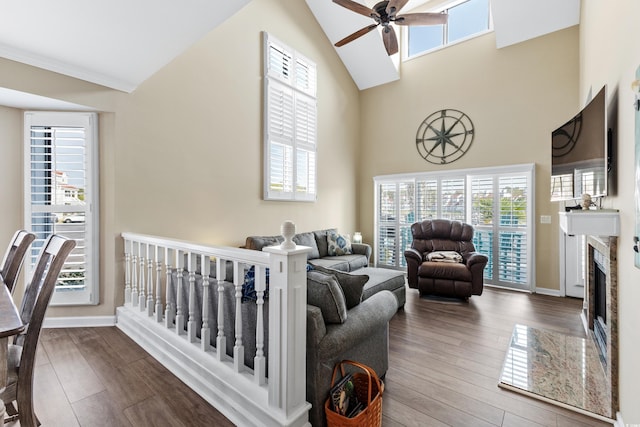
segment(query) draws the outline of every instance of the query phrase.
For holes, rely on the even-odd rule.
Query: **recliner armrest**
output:
[[[478,264],[485,265],[488,261],[488,257],[484,255],[477,252],[470,252],[466,254],[465,255],[465,263],[470,269],[473,265]]]
[[[418,250],[411,248],[409,248],[405,250],[404,254],[407,261],[409,261],[409,259],[413,259],[418,262],[421,263],[423,259],[423,257]]]

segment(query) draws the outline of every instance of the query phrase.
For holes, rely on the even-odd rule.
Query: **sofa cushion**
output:
[[[345,296],[347,310],[359,305],[362,299],[363,289],[370,277],[364,274],[360,275],[353,275],[345,272],[324,268],[320,266],[314,268],[321,272],[332,275],[336,278]]]
[[[311,248],[311,252],[308,255],[308,259],[315,259],[320,257],[314,233],[310,232],[303,233],[297,234],[291,239],[298,245],[307,246]]]
[[[325,323],[329,324],[334,323],[343,323],[347,318],[347,309],[345,297],[335,276],[318,271],[312,271],[307,272],[307,303],[317,307],[321,310]]]
[[[319,252],[319,258],[322,258],[328,256],[328,249],[327,236],[328,232],[336,232],[336,229],[325,229],[321,230],[313,231],[316,241]]]
[[[264,247],[277,245],[281,244],[285,239],[281,236],[250,236],[246,238],[245,244],[245,248],[255,250],[261,251]]]
[[[471,270],[468,269],[465,264],[459,263],[447,263],[424,261],[418,269],[418,277],[427,277],[435,279],[446,279],[456,281],[472,282],[472,277]]]
[[[322,258],[310,260],[309,259],[309,263],[315,267],[319,266],[327,268],[343,271],[349,271],[349,262],[341,257],[326,257]]]
[[[352,254],[352,250],[350,238],[348,235],[344,235],[333,232],[327,234],[328,252],[328,256],[336,256],[347,255]]]

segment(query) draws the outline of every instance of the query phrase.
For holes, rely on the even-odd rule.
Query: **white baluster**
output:
[[[235,343],[233,352],[234,368],[236,372],[242,372],[244,369],[244,347],[242,341],[242,328],[243,324],[242,319],[241,300],[242,294],[243,274],[241,278],[241,269],[243,265],[236,261],[234,261],[234,276],[235,298],[235,305],[236,309],[235,318]]]
[[[152,256],[151,249],[151,245],[147,244],[147,261],[148,273],[147,278],[148,282],[147,289],[147,298],[146,302],[147,314],[149,317],[153,316],[154,305],[153,300],[153,269],[154,265],[155,257]]]
[[[197,341],[196,331],[195,310],[197,309],[196,304],[196,289],[195,285],[196,281],[196,254],[189,252],[187,263],[189,287],[188,310],[187,335],[188,340],[191,344]]]
[[[125,240],[125,290],[124,295],[125,301],[125,305],[130,305],[131,303],[131,254],[133,243],[129,240]]]
[[[176,297],[176,319],[175,323],[176,329],[176,333],[179,335],[184,333],[185,320],[184,316],[183,293],[184,258],[183,256],[184,252],[176,249],[175,251],[176,257],[177,278]]]
[[[211,347],[210,340],[209,313],[209,291],[210,283],[209,285],[210,265],[210,257],[203,254],[201,257],[201,270],[203,283],[202,284],[203,288],[202,295],[202,320],[203,322],[201,330],[201,347],[204,352],[209,351]]]
[[[161,322],[163,317],[162,312],[162,284],[161,286],[162,280],[161,281],[162,271],[162,252],[158,246],[155,247],[156,271],[156,289],[155,312],[155,319],[157,322]]]
[[[175,312],[176,308],[173,302],[173,295],[171,294],[172,272],[172,267],[170,263],[172,258],[172,249],[167,247],[165,250],[165,261],[166,283],[165,282],[166,290],[166,297],[165,320],[165,327],[169,328],[173,327],[173,323],[175,320]],[[172,288],[177,289],[177,284]]]
[[[218,293],[217,322],[217,335],[216,340],[217,360],[222,361],[226,356],[226,339],[224,331],[224,282],[226,278],[226,260],[218,258],[216,264],[216,276],[218,285],[217,289]]]
[[[264,356],[264,310],[264,297],[266,286],[265,275],[266,277],[265,267],[261,266],[255,266],[255,283],[257,298],[256,305],[257,303],[256,345],[256,353],[254,359],[254,378],[258,385],[263,385],[266,383],[266,360]]]
[[[138,294],[138,284],[137,286],[138,278],[137,270],[138,266],[138,256],[134,251],[132,262],[132,281],[131,302],[133,307],[137,306],[139,301]],[[138,253],[141,243],[137,242],[138,249]],[[132,253],[133,251],[133,245],[132,247]]]
[[[139,271],[139,284],[138,282],[139,290],[139,301],[138,305],[141,312],[145,310],[146,296],[145,291],[146,285],[145,272],[146,266],[146,262],[143,246],[141,243],[139,246],[139,253],[140,257],[139,260],[140,264]]]

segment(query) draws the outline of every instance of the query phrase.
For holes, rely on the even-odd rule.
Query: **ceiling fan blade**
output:
[[[364,35],[368,33],[374,29],[379,25],[377,24],[372,24],[368,26],[361,29],[357,31],[337,42],[335,44],[336,47],[340,47]]]
[[[396,34],[392,26],[389,25],[384,28],[382,32],[383,40],[385,48],[389,56],[390,56],[398,52],[398,44]]]
[[[400,25],[436,25],[445,24],[449,15],[440,13],[412,13],[400,16],[396,16],[394,23]]]
[[[352,11],[371,18],[372,15],[377,15],[373,10],[361,4],[351,0],[333,0],[333,2],[339,5]]]
[[[400,11],[406,4],[409,0],[389,0],[386,10],[387,14],[390,15],[394,14]]]

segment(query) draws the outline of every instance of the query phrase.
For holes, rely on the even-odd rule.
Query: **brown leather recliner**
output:
[[[435,219],[414,223],[411,227],[413,238],[412,247],[404,252],[407,265],[408,281],[409,287],[418,289],[421,294],[461,298],[466,299],[473,295],[481,295],[483,290],[483,270],[488,261],[488,257],[476,252],[472,241],[474,230],[471,225],[459,221],[440,219]],[[454,251],[461,255],[463,262],[437,262],[428,260],[429,254],[436,251]]]

